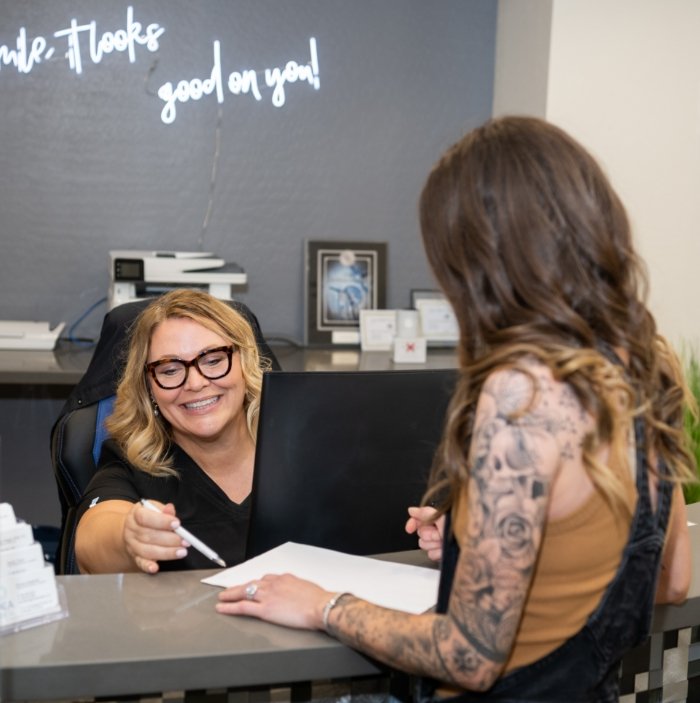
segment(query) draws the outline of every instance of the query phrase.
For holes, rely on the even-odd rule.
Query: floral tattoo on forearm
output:
[[[562,460],[569,460],[580,450],[587,418],[570,387],[553,381],[547,370],[534,366],[526,371],[500,370],[486,381],[479,400],[470,450],[466,529],[461,536],[462,550],[454,581],[447,615],[411,616],[375,607],[356,599],[345,599],[334,623],[334,632],[346,643],[360,648],[398,668],[479,689],[488,688],[504,666],[511,651],[538,554],[553,477]]]

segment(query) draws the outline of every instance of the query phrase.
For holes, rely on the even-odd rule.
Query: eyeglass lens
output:
[[[184,384],[187,377],[190,366],[195,366],[201,375],[211,380],[223,377],[230,371],[232,350],[230,348],[213,350],[198,357],[189,362],[178,360],[167,360],[154,366],[153,371],[154,378],[159,385],[166,389],[176,388]]]

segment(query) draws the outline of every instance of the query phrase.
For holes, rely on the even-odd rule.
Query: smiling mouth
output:
[[[188,403],[183,404],[183,407],[188,410],[197,410],[207,408],[212,406],[219,401],[219,397],[217,395],[216,397],[195,401]]]

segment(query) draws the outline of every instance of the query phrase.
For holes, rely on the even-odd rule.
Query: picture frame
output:
[[[315,240],[306,240],[305,245],[305,323],[304,328],[306,345],[360,345],[360,311],[386,308],[386,266],[387,242]]]
[[[443,293],[438,290],[418,290],[411,290],[411,299],[412,305],[419,313],[422,336],[426,338],[429,347],[455,347],[459,339],[459,327],[453,309]]]
[[[397,310],[378,310],[362,309],[360,313],[360,324],[361,346],[362,351],[390,351],[393,347],[394,339],[397,333]]]
[[[410,294],[410,308],[418,310],[416,303],[423,300],[445,299],[444,293],[437,289],[411,289]]]

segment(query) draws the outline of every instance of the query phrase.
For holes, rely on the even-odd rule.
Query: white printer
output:
[[[246,272],[237,264],[228,262],[208,252],[147,251],[138,250],[114,250],[109,252],[110,285],[108,300],[108,306],[110,310],[120,304],[155,296],[178,287],[200,288],[221,299],[232,299],[232,286],[244,286],[247,282]]]

